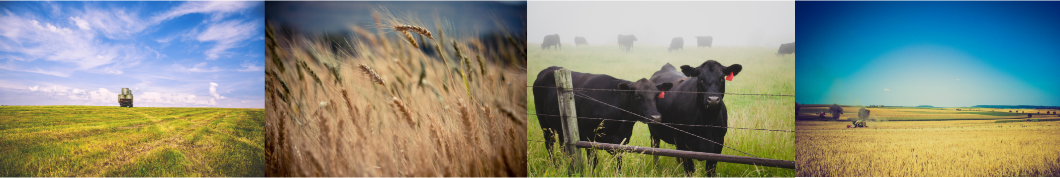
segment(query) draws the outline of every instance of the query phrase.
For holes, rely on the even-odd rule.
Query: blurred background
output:
[[[275,26],[287,33],[308,36],[335,35],[342,36],[348,36],[352,35],[351,25],[375,31],[375,22],[371,11],[384,6],[395,15],[413,14],[415,19],[420,19],[424,26],[433,30],[435,26],[435,16],[445,17],[450,22],[452,27],[459,27],[458,32],[445,35],[458,35],[462,37],[475,36],[483,37],[501,34],[506,31],[510,34],[525,36],[526,32],[526,13],[527,7],[524,1],[474,2],[272,2],[265,2],[266,19]],[[386,34],[397,36],[398,32]]]
[[[713,46],[748,46],[777,47],[781,44],[795,42],[795,2],[790,2],[530,2],[530,17],[529,37],[530,43],[541,43],[545,35],[559,34],[563,43],[574,44],[574,36],[585,37],[590,45],[599,44],[616,45],[618,34],[634,34],[638,39],[635,44],[668,45],[674,37],[683,37],[686,42],[685,46],[694,46],[695,36],[713,36]]]

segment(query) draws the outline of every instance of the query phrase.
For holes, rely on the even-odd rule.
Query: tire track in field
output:
[[[123,166],[147,155],[152,151],[165,146],[170,146],[177,149],[184,150],[177,144],[186,142],[181,137],[187,133],[198,128],[202,127],[201,124],[213,119],[200,119],[193,122],[189,122],[191,126],[181,130],[181,132],[174,134],[167,138],[135,146],[130,149],[123,150],[113,157],[100,163],[98,167],[84,168],[76,175],[79,176],[83,176],[102,177],[107,172],[111,170],[123,167]],[[219,114],[215,114],[213,118],[218,118],[227,114],[228,113],[223,113]],[[196,153],[194,160],[201,160],[202,157]],[[195,115],[200,115],[208,112],[202,112],[200,113],[195,113]],[[213,111],[209,113],[217,113],[223,111]],[[205,168],[210,169],[208,166],[200,166]],[[201,161],[192,161],[196,163]],[[212,170],[208,170],[208,172],[213,172]]]
[[[199,176],[221,176],[210,166],[205,162],[205,158],[204,154],[206,149],[214,147],[214,145],[200,145],[184,140],[181,136],[176,139],[178,140],[180,145],[173,145],[174,148],[181,150],[192,163],[191,169],[193,173],[200,173]],[[231,113],[231,111],[228,111],[219,115],[215,115],[214,119],[206,120],[202,122],[207,122],[212,121],[218,119],[223,119]]]

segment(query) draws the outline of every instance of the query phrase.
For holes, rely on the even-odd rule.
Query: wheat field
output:
[[[869,108],[873,115],[880,112],[883,117],[896,116],[909,120],[931,120],[927,121],[883,121],[869,122],[869,128],[845,128],[852,123],[845,121],[796,121],[796,156],[798,176],[823,177],[836,176],[907,177],[911,176],[968,177],[1060,176],[1060,151],[1055,144],[1060,142],[1060,123],[1056,115],[1034,115],[1043,122],[1024,122],[1027,116],[997,116],[989,111],[1002,109],[976,108],[983,111],[957,111],[953,108],[934,109],[912,108]],[[850,115],[856,117],[856,113],[847,113],[842,116]],[[968,115],[979,115],[964,119]]]
[[[525,147],[525,54],[521,53],[525,38],[508,36],[507,41],[490,46],[476,38],[456,36],[451,33],[465,27],[425,27],[414,19],[403,18],[385,11],[378,11],[375,31],[351,24],[356,35],[339,45],[322,38],[281,33],[267,26],[266,103],[266,165],[267,176],[526,176]],[[347,47],[336,50],[333,46]]]
[[[723,65],[741,64],[744,70],[731,81],[726,83],[726,92],[738,93],[794,94],[794,55],[775,55],[776,48],[752,47],[732,47],[718,46],[711,48],[687,47],[682,51],[667,52],[667,46],[656,46],[635,44],[631,52],[620,51],[618,45],[596,45],[576,47],[566,43],[561,50],[541,50],[539,44],[530,44],[527,85],[531,85],[540,71],[550,66],[558,66],[579,72],[610,75],[616,78],[633,81],[643,78],[648,78],[665,64],[670,63],[676,67],[683,65],[697,66],[710,59],[718,61]],[[728,109],[730,127],[738,127],[789,130],[794,130],[793,109],[794,97],[772,97],[727,95],[724,100]],[[623,153],[622,171],[617,170],[617,157],[601,150],[595,150],[600,165],[594,169],[585,171],[581,176],[617,176],[670,177],[685,176],[683,169],[674,157],[659,157],[659,165],[654,164],[652,155]],[[794,161],[794,133],[731,129],[724,140],[725,145],[765,158]],[[564,159],[548,159],[542,131],[536,116],[530,115],[527,132],[528,166],[530,177],[564,177],[569,175],[567,169],[568,161]],[[716,175],[706,175],[703,161],[697,161],[694,176],[755,177],[787,177],[794,176],[794,170],[790,169],[718,162]],[[648,128],[644,123],[636,123],[629,146],[651,147]],[[534,97],[532,91],[527,91],[528,113],[535,114]],[[727,155],[748,156],[731,149],[724,149],[721,153]],[[661,142],[661,148],[676,149],[674,145]],[[564,155],[559,147],[555,146],[552,155]],[[585,160],[584,152],[581,157]]]

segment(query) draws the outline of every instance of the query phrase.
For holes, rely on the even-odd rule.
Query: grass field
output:
[[[822,177],[842,176],[903,177],[914,176],[971,177],[1060,176],[1060,150],[1055,144],[1060,142],[1060,123],[1055,115],[1034,115],[1034,119],[1038,119],[1043,122],[1024,122],[1026,113],[1016,117],[989,111],[997,109],[984,108],[979,111],[957,111],[953,108],[930,109],[912,108],[868,108],[875,118],[878,112],[883,117],[900,116],[900,121],[869,122],[869,128],[846,129],[851,123],[845,120],[833,121],[796,120],[796,160],[799,165],[798,176]]]
[[[794,94],[794,55],[775,56],[776,49],[747,47],[724,47],[704,48],[686,47],[683,51],[667,52],[666,46],[634,45],[632,52],[620,51],[617,45],[604,45],[576,47],[566,44],[562,50],[540,50],[540,44],[529,44],[528,55],[527,85],[532,85],[540,71],[550,66],[564,67],[573,71],[609,75],[622,79],[633,81],[650,76],[668,62],[677,67],[684,65],[698,66],[709,59],[719,61],[722,65],[741,64],[744,70],[727,84],[727,93],[741,93]],[[730,127],[741,127],[792,130],[794,126],[792,118],[794,97],[739,96],[731,95],[724,98],[728,108]],[[654,163],[651,155],[624,153],[621,173],[615,170],[615,157],[604,151],[596,151],[601,164],[594,170],[585,172],[582,176],[684,176],[684,170],[673,157],[660,157],[658,167]],[[794,160],[794,133],[788,132],[729,130],[725,140],[725,145],[759,156],[772,159]],[[529,176],[568,177],[564,159],[549,160],[543,142],[543,134],[535,116],[529,116],[527,130],[527,156]],[[719,162],[716,176],[738,177],[743,176],[794,176],[794,170],[778,168]],[[629,145],[650,147],[649,133],[646,124],[637,123]],[[527,90],[528,113],[534,113],[534,97],[531,90]],[[697,161],[695,176],[708,176],[703,168],[704,161]],[[721,154],[747,156],[733,150],[725,149]],[[675,150],[675,146],[662,142],[662,148]],[[554,149],[554,155],[562,155],[561,149]]]
[[[220,177],[263,176],[264,115],[262,109],[182,108],[158,108],[148,107],[122,108],[115,106],[1,106],[0,111],[0,161],[0,176],[9,177],[121,177],[125,176],[144,177],[179,177],[202,176]]]

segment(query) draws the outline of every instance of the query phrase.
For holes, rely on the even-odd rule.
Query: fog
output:
[[[534,1],[528,3],[528,43],[542,43],[544,36],[558,33],[563,44],[573,45],[575,36],[585,37],[590,45],[617,45],[617,34],[633,34],[639,39],[633,44],[668,45],[673,37],[683,37],[685,46],[696,46],[695,36],[713,36],[713,46],[750,46],[777,47],[781,44],[795,41],[795,2],[546,2]]]

